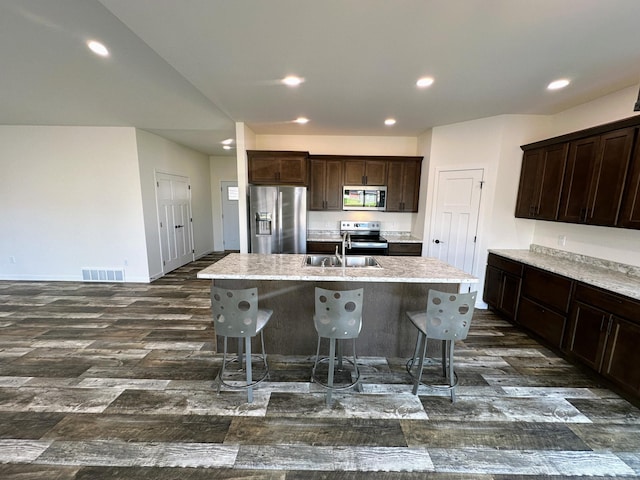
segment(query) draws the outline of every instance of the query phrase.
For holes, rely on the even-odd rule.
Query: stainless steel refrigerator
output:
[[[307,209],[307,192],[306,187],[285,186],[255,186],[251,185],[249,191],[249,202],[250,244],[252,253],[306,253]]]

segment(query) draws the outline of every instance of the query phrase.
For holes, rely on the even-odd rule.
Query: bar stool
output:
[[[272,310],[258,309],[258,293],[256,288],[233,290],[211,286],[211,302],[216,334],[223,336],[224,341],[223,358],[222,366],[215,380],[218,395],[222,385],[232,389],[247,389],[247,400],[249,404],[253,401],[253,387],[267,378],[268,374],[268,368],[264,346],[263,329],[271,317]],[[233,362],[238,362],[241,371],[246,364],[246,385],[232,385],[224,380],[226,367]],[[227,360],[227,337],[238,338],[238,351],[236,355]],[[264,369],[259,378],[254,380],[252,370],[253,356],[259,357],[263,361]],[[260,354],[252,354],[251,341],[256,334],[260,334],[262,350]],[[243,337],[246,355],[243,355]]]
[[[362,326],[363,288],[347,291],[336,291],[315,287],[315,307],[314,324],[318,334],[317,350],[311,379],[327,389],[326,400],[327,406],[331,406],[331,395],[334,390],[342,390],[354,387],[358,388],[360,375],[357,365],[356,341]],[[334,386],[335,359],[337,355],[338,363],[337,367],[340,372],[343,367],[343,357],[339,340],[345,340],[351,338],[353,347],[353,361],[347,358],[344,359],[353,365],[355,380],[346,385],[338,387]],[[328,360],[328,374],[326,383],[319,379],[316,372],[319,363]],[[329,339],[329,354],[327,358],[320,359],[320,346],[322,337]]]
[[[455,403],[455,389],[458,383],[458,378],[453,366],[454,356],[454,345],[456,340],[462,340],[466,338],[469,330],[474,309],[477,292],[461,294],[441,292],[431,289],[428,294],[427,306],[426,310],[406,312],[408,318],[418,330],[418,335],[414,355],[406,364],[407,370],[413,379],[413,394],[417,394],[418,388],[421,381],[427,354],[427,338],[442,340],[442,376],[449,381],[447,386],[435,385],[428,385],[435,388],[445,388],[450,391],[451,401]],[[413,366],[418,361],[417,371],[413,373]]]

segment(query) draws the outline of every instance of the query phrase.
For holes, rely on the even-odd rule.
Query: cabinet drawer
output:
[[[421,256],[422,252],[422,243],[388,243],[388,254],[395,256]]]
[[[592,305],[596,305],[601,309],[640,324],[640,303],[630,299],[592,287],[580,283],[576,285],[575,298],[577,300]]]
[[[519,323],[546,340],[553,346],[561,348],[566,324],[566,317],[551,310],[527,298],[521,297],[517,317]]]
[[[531,298],[545,305],[566,313],[569,309],[569,303],[572,289],[573,281],[565,277],[531,267],[525,267],[522,288],[523,295]]]
[[[499,269],[514,275],[521,277],[523,270],[523,264],[515,261],[510,260],[495,254],[489,253],[487,264]]]

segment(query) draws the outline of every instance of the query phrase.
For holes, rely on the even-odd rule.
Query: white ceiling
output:
[[[393,135],[415,136],[434,126],[502,114],[551,114],[640,82],[640,0],[0,0],[0,124],[136,126],[213,155],[224,154],[219,141],[235,135],[235,121],[243,121],[257,134]],[[104,42],[112,53],[108,59],[97,57],[87,50],[85,41],[93,38]],[[293,90],[277,82],[288,73],[305,77],[305,82]],[[562,91],[548,92],[545,85],[561,76],[571,79],[571,85]],[[426,74],[436,78],[432,87],[421,91],[415,87],[415,81]],[[305,126],[290,123],[300,115],[312,120]],[[386,128],[382,122],[389,116],[398,119],[395,126]]]

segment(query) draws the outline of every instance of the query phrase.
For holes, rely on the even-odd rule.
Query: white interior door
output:
[[[223,226],[223,241],[225,250],[240,250],[239,220],[239,208],[238,204],[239,198],[238,182],[222,181],[221,184],[222,206]]]
[[[169,272],[194,260],[192,236],[191,207],[191,195],[188,177],[157,172],[156,174],[158,215],[159,219],[159,228],[163,273]]]
[[[436,257],[468,273],[473,274],[477,229],[484,169],[469,169],[467,170],[452,170],[440,171],[438,175],[434,208],[435,212],[432,223],[429,256]]]

